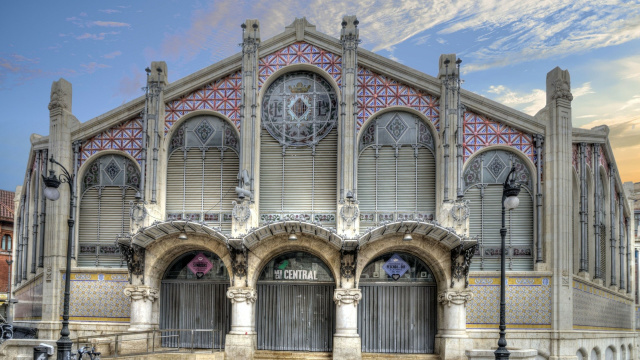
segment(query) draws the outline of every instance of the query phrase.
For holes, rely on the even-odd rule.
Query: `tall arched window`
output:
[[[167,220],[187,220],[206,223],[218,227],[227,232],[231,231],[233,201],[236,197],[235,189],[239,167],[239,144],[235,129],[223,119],[212,115],[202,115],[186,120],[175,132],[170,141],[167,171],[166,202]]]
[[[94,160],[88,167],[82,179],[81,187],[81,196],[78,220],[78,241],[79,249],[77,261],[79,266],[117,267],[122,266],[119,250],[115,243],[118,236],[130,233],[130,202],[135,201],[135,195],[139,187],[140,173],[136,164],[126,157],[119,155],[105,155]]]
[[[435,211],[436,193],[435,149],[433,136],[428,127],[418,116],[405,112],[395,111],[382,114],[376,118],[365,128],[359,144],[358,173],[358,199],[360,203],[360,228],[364,229],[387,221],[402,220],[433,220]]]
[[[471,270],[496,270],[500,269],[501,239],[500,234],[503,184],[512,166],[516,167],[516,179],[522,186],[519,196],[520,204],[515,210],[507,211],[505,219],[507,230],[505,249],[507,260],[506,265],[508,270],[532,270],[534,249],[533,234],[533,184],[531,174],[524,162],[514,153],[503,150],[492,150],[480,154],[467,163],[463,175],[465,190],[465,199],[469,200],[470,215],[469,232],[472,237],[477,237],[479,246],[471,266]]]
[[[319,222],[327,226],[334,225],[337,199],[337,174],[338,138],[335,126],[337,122],[337,97],[333,89],[325,79],[317,74],[309,72],[295,72],[284,75],[273,82],[265,92],[262,107],[262,126],[260,152],[260,221],[297,220]]]

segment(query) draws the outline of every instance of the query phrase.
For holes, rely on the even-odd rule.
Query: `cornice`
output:
[[[572,143],[579,143],[583,142],[588,143],[597,143],[604,144],[606,141],[607,135],[605,131],[594,129],[572,128]]]

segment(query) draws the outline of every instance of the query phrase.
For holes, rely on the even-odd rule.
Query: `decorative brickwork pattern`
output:
[[[14,306],[15,316],[14,314],[14,319],[18,321],[41,320],[42,318],[43,285],[43,278],[42,276],[14,293],[14,298],[19,301]]]
[[[523,277],[507,277],[506,300],[506,319],[508,328],[529,329],[551,329],[551,279],[547,277]],[[474,293],[474,297],[467,305],[467,328],[490,329],[496,329],[499,324],[499,313],[498,308],[500,293],[500,278],[496,276],[469,277],[469,289]]]
[[[361,127],[368,118],[378,111],[391,106],[405,106],[416,110],[422,113],[439,129],[439,99],[414,88],[404,84],[396,80],[374,72],[366,68],[358,67],[357,90],[358,104],[357,113],[357,130]]]
[[[579,145],[577,144],[572,144],[572,162],[574,169],[578,175],[579,173],[580,175],[580,166]]]
[[[578,330],[632,330],[633,326],[632,319],[629,315],[632,311],[633,303],[609,291],[601,289],[584,282],[574,279],[573,284],[573,329]]]
[[[591,144],[587,144],[586,149],[586,163],[590,170],[591,168],[592,170],[593,154],[593,145]]]
[[[142,138],[142,123],[141,118],[135,118],[113,127],[83,142],[80,152],[79,166],[83,163],[92,155],[104,150],[118,150],[126,152],[140,162],[142,154],[141,148]]]
[[[505,145],[510,146],[521,151],[535,163],[536,157],[532,135],[525,133],[503,124],[491,120],[487,117],[471,112],[464,112],[463,155],[464,162],[475,152],[489,146],[496,145]]]
[[[242,83],[241,72],[238,71],[230,75],[212,82],[199,89],[194,91],[175,100],[169,101],[165,104],[165,134],[179,118],[195,110],[207,109],[216,111],[228,117],[240,129],[240,108],[242,97]]]
[[[124,289],[129,283],[127,274],[81,273],[71,273],[71,287],[70,320],[74,321],[87,321],[130,322],[130,300],[124,293]],[[60,297],[63,298],[63,290],[64,286],[61,286]]]
[[[602,165],[606,171],[607,175],[611,174],[610,173],[609,164],[605,155],[604,146],[604,144],[602,144],[599,148],[599,157],[600,165]]]
[[[261,89],[267,78],[279,69],[287,65],[303,63],[314,65],[324,70],[335,80],[338,85],[341,85],[342,67],[342,61],[340,56],[312,45],[305,42],[297,42],[282,49],[260,58],[258,63],[259,69],[259,86]]]

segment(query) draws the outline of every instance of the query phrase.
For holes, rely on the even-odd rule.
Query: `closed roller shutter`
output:
[[[358,161],[358,188],[357,186],[360,213],[366,215],[375,213],[376,209],[376,167],[375,150],[372,148],[366,148],[361,154]],[[374,225],[375,221],[368,221],[361,216],[360,225],[361,228],[366,228]]]
[[[312,201],[314,188],[313,183],[314,177],[313,175],[314,169],[313,165],[312,148],[306,147],[291,147],[286,149],[284,159],[284,177],[279,180],[284,184],[283,209],[292,212],[301,212],[312,210]],[[267,170],[270,171],[278,171],[278,168]]]
[[[167,214],[179,213],[182,214],[184,201],[184,153],[181,148],[172,153],[168,161],[167,172],[166,199],[166,210]]]
[[[419,212],[425,212],[429,214],[435,214],[436,204],[436,169],[435,158],[431,150],[422,147],[418,149],[417,173],[418,183],[418,208]]]
[[[397,169],[397,206],[399,211],[412,213],[417,212],[417,195],[418,191],[417,184],[417,175],[416,171],[417,159],[414,148],[410,146],[403,146],[398,150]]]
[[[83,195],[80,201],[80,207],[78,219],[78,241],[79,247],[77,261],[78,266],[95,266],[96,262],[97,248],[93,247],[98,241],[98,230],[100,222],[99,211],[98,188],[89,188]]]
[[[184,167],[186,175],[185,179],[185,214],[189,220],[200,221],[200,218],[189,218],[189,214],[200,214],[202,207],[202,176],[203,168],[202,151],[197,149],[192,149],[187,152],[187,157],[185,161]]]
[[[279,212],[282,208],[282,191],[283,187],[282,180],[282,170],[283,164],[282,149],[278,142],[263,128],[261,136],[260,159],[260,200],[259,207],[261,213]]]
[[[377,168],[377,194],[378,210],[381,212],[394,212],[396,209],[396,164],[395,149],[391,147],[386,146],[381,148],[380,147]]]
[[[337,132],[334,128],[323,140],[321,140],[316,147],[316,152],[314,161],[315,173],[314,183],[315,187],[314,192],[314,212],[322,212],[335,211],[337,200],[337,159],[338,153],[337,148],[338,146],[337,141],[338,139]]]
[[[507,212],[508,229],[507,238],[507,244],[512,247],[512,266],[509,267],[510,270],[519,271],[533,270],[533,205],[532,196],[527,189],[523,188],[518,197],[520,201],[519,206],[515,209]]]
[[[469,233],[471,237],[477,237],[478,245],[480,254],[484,254],[485,239],[483,235],[484,233],[482,228],[483,210],[483,204],[481,196],[481,190],[476,187],[468,189],[464,196],[465,200],[469,200],[469,209],[470,213],[469,220]],[[472,260],[470,268],[472,270],[484,270],[483,256],[475,256]]]

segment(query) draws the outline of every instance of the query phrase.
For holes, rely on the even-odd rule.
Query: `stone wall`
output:
[[[18,301],[14,306],[15,315],[14,316],[14,320],[18,321],[41,320],[42,316],[43,285],[43,277],[40,276],[14,293],[14,298]]]

